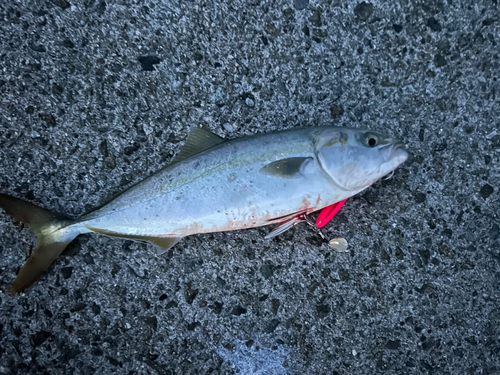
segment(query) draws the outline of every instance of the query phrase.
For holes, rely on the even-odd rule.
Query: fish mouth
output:
[[[402,141],[398,140],[393,140],[390,144],[384,147],[387,151],[384,156],[387,163],[395,164],[394,168],[395,168],[406,161],[408,157],[408,152],[404,149],[405,145]]]
[[[407,160],[409,156],[408,152],[404,148],[405,146],[403,142],[399,140],[393,140],[392,142],[384,147],[385,151],[383,156],[385,161],[381,166],[379,170],[381,175],[384,176],[390,175],[386,179],[391,178],[394,171],[396,169]]]
[[[407,160],[409,155],[407,151],[406,151],[404,147],[405,147],[404,143],[402,141],[396,140],[393,145],[392,149],[390,153],[390,159],[394,159],[397,163],[398,166],[403,163]]]
[[[400,148],[404,148],[405,146],[405,144],[400,140],[394,140],[392,144],[392,146],[396,149]]]

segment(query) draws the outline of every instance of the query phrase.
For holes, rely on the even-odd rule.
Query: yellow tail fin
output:
[[[40,276],[61,253],[64,249],[80,232],[71,229],[70,225],[73,221],[24,201],[4,194],[0,194],[0,207],[16,219],[28,225],[37,237],[37,246],[33,252],[19,272],[12,286],[8,292],[10,294],[15,294],[20,292],[32,285],[35,280]]]

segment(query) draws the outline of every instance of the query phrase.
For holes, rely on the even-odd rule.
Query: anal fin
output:
[[[161,255],[168,251],[171,247],[175,246],[182,238],[183,237],[158,237],[154,238],[155,237],[148,239],[148,241],[154,243],[152,244],[156,245],[158,255]]]
[[[101,234],[114,237],[130,239],[140,241],[146,241],[151,243],[156,246],[157,250],[157,254],[160,255],[164,253],[169,249],[179,242],[183,237],[163,237],[149,236],[135,235],[123,234],[111,231],[100,229],[88,227],[92,231]]]

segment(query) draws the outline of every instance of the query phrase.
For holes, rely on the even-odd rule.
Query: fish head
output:
[[[322,168],[331,178],[338,187],[348,191],[361,191],[368,187],[382,177],[390,173],[407,160],[408,154],[403,148],[403,142],[377,132],[348,128],[331,128],[325,130],[318,135],[316,141],[316,155]]]

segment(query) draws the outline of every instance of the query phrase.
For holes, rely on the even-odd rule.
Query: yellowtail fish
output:
[[[306,220],[306,215],[345,200],[362,191],[395,169],[407,159],[408,155],[400,141],[376,132],[348,128],[310,127],[257,135],[230,140],[225,140],[206,130],[199,128],[192,130],[184,146],[168,167],[161,170],[126,191],[102,207],[73,220],[53,213],[21,200],[7,195],[0,195],[0,207],[15,218],[27,224],[37,236],[37,245],[18,274],[8,294],[15,294],[29,287],[49,266],[77,235],[92,232],[111,236],[152,242],[162,253],[177,243],[184,237],[195,234],[236,230],[278,224],[267,239],[279,234]],[[338,208],[326,211],[325,217],[330,217]]]

